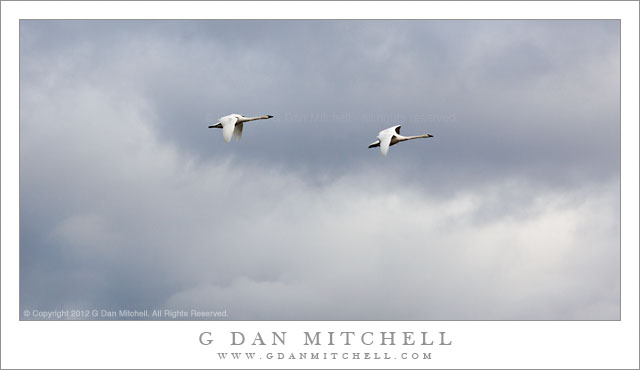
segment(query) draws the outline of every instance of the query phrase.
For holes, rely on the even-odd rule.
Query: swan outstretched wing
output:
[[[224,140],[228,143],[230,142],[232,137],[234,134],[237,118],[232,116],[226,116],[221,118],[220,119],[220,123],[222,124],[223,128],[223,134]]]
[[[384,130],[379,133],[378,138],[380,142],[380,147],[381,153],[385,156],[387,155],[393,134],[389,132],[387,131],[389,130]]]
[[[390,146],[393,137],[400,134],[401,125],[397,125],[381,131],[380,131],[378,135],[379,143],[382,154],[386,156]]]

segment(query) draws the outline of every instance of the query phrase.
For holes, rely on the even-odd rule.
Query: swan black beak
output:
[[[269,115],[267,115],[267,118],[272,118],[275,116]]]

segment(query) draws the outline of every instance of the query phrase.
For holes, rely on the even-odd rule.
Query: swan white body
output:
[[[222,128],[224,140],[228,143],[230,142],[232,137],[235,137],[238,142],[242,136],[243,124],[245,122],[271,118],[274,116],[267,115],[256,117],[246,117],[242,115],[238,114],[231,114],[226,116],[219,118],[218,123],[215,125],[207,126],[210,128]]]
[[[379,139],[368,146],[369,148],[378,147],[379,145],[382,154],[386,156],[390,146],[397,144],[399,142],[420,138],[426,138],[433,137],[433,135],[428,134],[413,136],[404,136],[400,135],[400,131],[401,125],[397,125],[384,130],[380,131],[377,137]]]

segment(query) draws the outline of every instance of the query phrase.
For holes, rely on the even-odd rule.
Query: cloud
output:
[[[314,190],[294,195],[295,201],[279,200],[288,205],[267,216],[249,217],[247,234],[221,243],[243,255],[233,265],[241,269],[228,273],[235,278],[218,281],[214,278],[173,295],[167,303],[176,308],[198,307],[228,309],[232,317],[263,319],[439,319],[584,319],[585,310],[594,318],[617,318],[618,262],[618,210],[615,206],[615,185],[593,195],[591,188],[569,194],[539,194],[515,216],[508,214],[484,216],[507,185],[458,195],[449,199],[435,199],[421,192],[414,192],[393,183],[388,185],[392,191],[363,190],[363,182],[349,178],[342,184],[318,191]],[[264,264],[262,275],[247,274],[261,268],[255,262]],[[215,270],[216,262],[207,263]],[[590,308],[605,303],[605,307]]]
[[[560,43],[542,44],[561,27],[536,26],[532,37],[517,32],[475,51],[449,46],[472,28],[486,42],[497,32],[493,24],[436,27],[394,22],[387,35],[363,23],[257,23],[232,37],[220,37],[220,29],[207,23],[127,23],[111,36],[109,23],[29,23],[21,37],[21,254],[21,306],[44,309],[57,307],[227,309],[231,319],[619,319],[619,142],[610,124],[619,113],[611,95],[611,53],[602,56],[583,44],[576,50],[589,57],[566,76],[554,50]],[[386,159],[367,147],[380,125],[360,121],[364,112],[384,115],[433,113],[426,97],[439,94],[463,93],[437,112],[454,112],[455,121],[433,126],[434,141],[394,146]],[[224,144],[219,131],[206,129],[207,120],[236,103],[244,110],[263,109],[277,118],[246,128],[241,143]],[[448,86],[446,77],[429,71],[418,73],[424,51],[411,49],[419,36],[443,53],[426,59],[425,64],[441,71],[463,51],[470,54],[451,69],[462,74]],[[601,95],[603,113],[585,123],[583,113],[568,114],[581,104]],[[42,32],[51,28],[61,34],[75,34],[77,39],[40,49]],[[593,26],[586,29],[602,38],[595,45],[609,49],[610,31]],[[583,76],[597,88],[587,94],[570,85]],[[283,110],[311,119],[277,121]],[[496,80],[478,96],[464,89]],[[495,64],[502,60],[521,69],[506,72]],[[560,116],[552,122],[535,121],[552,111]],[[580,129],[585,124],[604,134],[599,138]],[[419,125],[405,125],[402,132],[421,134]],[[502,112],[485,103],[504,98]],[[560,95],[543,93],[556,85],[566,88]],[[427,80],[435,90],[418,97]],[[602,76],[595,76],[593,66],[608,66]],[[238,61],[231,63],[220,54],[224,49]],[[83,36],[59,27],[92,31]],[[246,48],[234,46],[259,34]],[[564,42],[580,39],[572,30]],[[315,47],[295,48],[310,40]],[[517,22],[506,28],[528,29]],[[319,104],[327,114],[310,110]],[[388,108],[379,105],[390,95]],[[474,123],[467,119],[483,112]]]

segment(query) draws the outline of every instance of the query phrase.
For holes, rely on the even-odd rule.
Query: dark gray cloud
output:
[[[24,307],[185,308],[227,308],[234,319],[613,319],[619,318],[619,83],[619,21],[21,21],[21,303]],[[247,115],[272,114],[276,118],[247,124],[241,143],[225,144],[220,131],[205,128],[221,116],[235,112]],[[393,146],[388,158],[367,147],[379,130],[401,122],[405,134],[432,133],[436,138]]]

